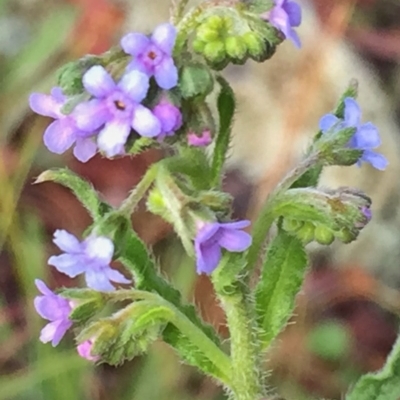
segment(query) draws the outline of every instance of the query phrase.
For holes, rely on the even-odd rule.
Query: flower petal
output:
[[[353,98],[347,97],[344,101],[345,106],[344,115],[344,120],[347,126],[350,127],[356,127],[359,125],[361,117],[361,110],[358,104]]]
[[[49,125],[45,131],[43,138],[44,143],[48,150],[54,153],[58,154],[62,154],[72,146],[76,139],[76,128],[66,119],[57,120],[53,122]]]
[[[122,90],[126,94],[135,102],[140,103],[146,96],[148,92],[149,86],[149,79],[147,75],[137,70],[133,70],[123,75],[118,85]]]
[[[98,98],[104,98],[114,90],[116,86],[114,81],[110,74],[101,66],[97,65],[90,68],[83,76],[82,81],[83,85],[88,92],[94,96]]]
[[[301,47],[301,41],[299,36],[295,30],[291,28],[288,32],[287,39],[291,40],[293,44],[294,44],[296,48],[300,49]]]
[[[241,252],[247,249],[251,245],[252,239],[251,235],[246,232],[242,231],[235,230],[231,229],[223,228],[221,230],[221,235],[218,242],[220,245],[222,247],[229,251],[236,252]]]
[[[108,157],[112,157],[116,155],[123,154],[125,153],[124,147],[131,130],[130,124],[123,121],[121,122],[117,120],[117,121],[108,122],[98,136],[97,144],[100,150],[104,152]]]
[[[109,280],[114,282],[119,283],[126,284],[131,283],[131,281],[124,277],[125,276],[118,271],[111,268],[106,268],[105,267],[104,272]]]
[[[374,168],[382,171],[385,170],[388,165],[388,161],[384,155],[383,157],[383,155],[370,150],[365,150],[361,158],[362,161],[370,163]]]
[[[150,44],[150,39],[146,36],[142,34],[138,33],[130,33],[126,35],[121,39],[121,46],[125,52],[131,55],[136,56],[144,52]]]
[[[288,15],[289,19],[289,22],[292,27],[296,27],[300,25],[302,20],[302,11],[300,5],[293,1],[287,1],[285,5],[284,4],[284,9]]]
[[[149,69],[141,60],[137,59],[133,59],[128,65],[126,69],[128,72],[132,71],[136,71],[141,72],[147,75],[147,76],[151,76],[151,72]]]
[[[107,107],[106,102],[100,100],[94,99],[87,102],[81,103],[75,108],[73,115],[76,121],[76,124],[78,128],[88,132],[94,132],[112,118],[112,116]]]
[[[152,42],[158,46],[165,54],[171,55],[174,47],[177,34],[177,30],[171,23],[165,23],[158,26],[154,31],[152,35]]]
[[[290,27],[289,17],[285,11],[281,8],[280,7],[276,7],[271,10],[269,17],[269,21],[272,25],[283,33],[286,38],[290,35],[291,25]]]
[[[85,254],[90,260],[94,260],[98,266],[108,266],[112,259],[114,252],[114,245],[110,238],[104,237],[99,237],[89,236],[85,241]]]
[[[63,104],[59,102],[52,96],[40,93],[32,93],[29,98],[29,104],[31,109],[37,114],[49,117],[56,118],[60,117],[61,113],[60,110],[62,105]]]
[[[174,63],[173,59],[170,57],[165,57],[155,68],[154,76],[157,83],[162,89],[168,90],[176,86],[178,82],[178,72],[177,68]]]
[[[90,288],[99,291],[107,292],[115,290],[114,286],[110,283],[109,279],[103,271],[96,271],[91,269],[86,272],[86,273],[85,277],[87,285]]]
[[[237,230],[238,229],[242,229],[247,227],[250,226],[251,222],[250,220],[240,220],[240,221],[224,223],[221,223],[219,224],[221,228],[228,229],[233,229]]]
[[[48,323],[41,331],[40,338],[39,338],[42,343],[47,343],[53,340],[55,334],[60,324],[60,321],[53,321],[55,322]]]
[[[47,286],[42,280],[38,279],[36,279],[35,282],[35,284],[37,288],[42,294],[47,295],[52,295],[54,294]]]
[[[95,142],[90,138],[78,138],[73,152],[75,156],[78,160],[82,162],[86,162],[90,159],[95,155],[97,150],[97,146]]]
[[[218,265],[221,258],[221,251],[220,246],[216,244],[211,246],[201,246],[200,251],[197,255],[197,273],[200,274],[204,273],[208,275],[212,273]]]
[[[161,124],[160,122],[149,109],[139,104],[134,108],[132,122],[132,128],[140,135],[146,137],[154,137],[161,133]]]
[[[68,320],[62,320],[56,327],[56,329],[54,333],[52,341],[52,345],[53,347],[57,346],[67,331],[72,325],[72,321]]]
[[[86,271],[87,267],[85,262],[82,256],[73,255],[69,254],[63,254],[56,256],[51,256],[48,261],[48,264],[54,266],[59,272],[63,273],[72,278]]]
[[[367,123],[360,126],[353,137],[354,141],[355,147],[359,149],[369,149],[374,148],[380,146],[381,141],[378,130],[372,123]]]
[[[34,301],[34,305],[37,312],[42,318],[52,321],[67,319],[71,310],[68,300],[65,299],[53,293],[49,295],[43,296],[39,296],[35,297]]]
[[[195,243],[201,244],[207,241],[213,237],[218,231],[220,227],[220,225],[217,221],[212,223],[206,223],[199,229],[195,239]]]
[[[332,114],[326,114],[320,119],[319,123],[319,127],[322,132],[325,133],[328,131],[336,124],[341,120],[334,115]]]
[[[79,253],[82,251],[82,247],[80,242],[76,237],[65,230],[57,230],[54,232],[53,239],[53,243],[57,245],[62,251],[69,253]]]

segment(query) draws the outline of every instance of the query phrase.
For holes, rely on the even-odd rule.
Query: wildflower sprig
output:
[[[59,85],[49,94],[31,94],[30,104],[33,111],[54,119],[45,132],[44,143],[50,151],[60,154],[73,147],[74,157],[85,163],[98,153],[111,159],[155,147],[167,149],[165,158],[151,166],[119,207],[108,205],[88,182],[66,169],[47,171],[38,176],[37,183],[52,180],[69,188],[86,208],[93,220],[82,236],[77,237],[64,230],[56,230],[53,240],[61,252],[49,258],[49,264],[69,277],[84,276],[87,288],[52,291],[41,281],[36,282],[41,295],[35,298],[36,311],[49,322],[42,331],[40,340],[55,345],[73,328],[76,336],[78,354],[91,362],[117,365],[146,351],[155,340],[161,339],[176,350],[181,359],[218,381],[235,400],[262,400],[268,392],[262,368],[262,354],[286,325],[308,266],[305,245],[314,240],[326,246],[337,239],[346,243],[355,239],[372,217],[370,199],[363,193],[352,188],[318,189],[318,180],[323,168],[333,165],[347,166],[364,162],[382,171],[388,163],[382,154],[374,152],[380,143],[377,128],[371,123],[361,123],[355,87],[351,85],[333,112],[321,118],[318,131],[303,159],[270,194],[255,222],[232,219],[232,197],[222,190],[225,163],[229,151],[236,107],[235,92],[219,72],[230,63],[241,64],[250,59],[260,62],[272,57],[277,47],[286,38],[300,48],[300,40],[295,28],[301,24],[301,7],[293,0],[258,0],[244,2],[232,0],[202,2],[186,13],[187,0],[174,2],[172,22],[159,25],[151,35],[133,32],[124,36],[119,45],[100,56],[88,56],[66,66],[60,73]],[[131,215],[144,198],[149,211],[160,216],[172,225],[187,254],[193,259],[197,273],[209,275],[226,316],[230,334],[230,347],[226,349],[216,331],[202,320],[194,305],[185,302],[180,293],[163,275],[151,251],[131,227]]]

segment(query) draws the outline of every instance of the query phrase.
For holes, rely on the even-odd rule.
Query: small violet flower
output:
[[[346,128],[353,127],[357,129],[354,135],[351,139],[348,144],[349,147],[354,149],[363,150],[363,153],[357,164],[361,166],[361,162],[365,162],[369,163],[375,168],[379,170],[383,170],[387,167],[388,163],[387,159],[382,155],[372,150],[374,148],[380,146],[381,142],[377,128],[372,123],[368,122],[364,124],[361,124],[361,110],[356,101],[352,98],[349,97],[344,100],[345,109],[344,110],[344,120],[340,119],[332,114],[328,114],[322,117],[320,121],[319,126],[323,133],[324,133],[333,128],[338,130]]]
[[[227,223],[209,222],[201,224],[194,242],[197,261],[197,273],[211,274],[218,265],[221,258],[221,247],[231,252],[241,252],[245,250],[250,246],[252,239],[250,235],[246,232],[240,230],[250,225],[250,221],[246,220]]]
[[[98,356],[92,356],[91,352],[93,345],[93,341],[91,340],[86,340],[78,345],[77,347],[77,351],[79,355],[83,358],[87,359],[89,361],[96,362],[101,358]]]
[[[106,70],[101,66],[93,66],[83,75],[83,86],[95,98],[87,102],[79,104],[75,109],[77,126],[86,131],[99,131],[97,144],[100,150],[104,151],[106,155],[110,157],[124,153],[124,148],[132,127],[140,136],[154,137],[161,133],[161,124],[151,111],[139,103],[146,97],[149,87],[149,78],[141,72],[133,71],[126,73],[117,84]]]
[[[161,132],[158,136],[158,140],[162,140],[167,136],[172,136],[182,125],[182,115],[179,109],[175,105],[163,101],[156,105],[153,110],[153,114],[157,117],[161,124]]]
[[[187,140],[189,145],[192,146],[201,147],[205,147],[209,145],[212,141],[211,132],[208,130],[204,130],[200,136],[193,132],[189,132],[187,136]]]
[[[32,110],[38,114],[56,119],[48,127],[45,132],[43,139],[46,146],[51,152],[58,154],[63,153],[75,144],[73,152],[76,158],[82,162],[86,162],[95,155],[97,148],[91,137],[93,134],[77,127],[74,113],[66,115],[61,112],[61,108],[65,104],[66,98],[63,94],[61,88],[56,87],[51,90],[51,95],[39,93],[32,93],[29,99],[29,103]]]
[[[68,300],[52,292],[43,281],[36,279],[35,283],[38,289],[43,295],[35,297],[34,302],[35,309],[41,317],[50,321],[41,331],[40,339],[44,344],[51,341],[53,346],[57,346],[68,329],[72,326],[72,322],[69,318],[69,315],[72,309],[71,302]]]
[[[292,41],[297,48],[301,47],[300,39],[297,33],[292,27],[298,27],[301,23],[302,17],[301,6],[294,1],[288,0],[274,0],[275,5],[272,9],[261,15],[262,18],[268,20],[272,25],[283,33],[286,38]]]
[[[121,273],[111,268],[109,264],[112,260],[114,250],[114,246],[111,240],[106,237],[102,237],[90,236],[81,242],[74,236],[64,230],[55,230],[53,242],[65,253],[57,256],[53,256],[49,258],[48,263],[53,266],[59,271],[71,277],[75,277],[80,274],[84,273],[88,287],[100,291],[111,291],[115,289],[110,281],[118,283],[131,283]]]
[[[174,46],[177,33],[176,28],[168,22],[157,27],[150,38],[140,33],[130,33],[124,36],[121,41],[121,46],[125,52],[133,56],[133,59],[128,66],[128,71],[133,70],[137,70],[143,72],[149,77],[154,76],[157,83],[162,89],[168,90],[176,86],[178,82],[178,72],[172,57],[172,53]]]

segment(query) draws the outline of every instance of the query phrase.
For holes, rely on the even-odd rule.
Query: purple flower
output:
[[[65,253],[57,256],[53,256],[49,258],[48,263],[53,266],[59,271],[71,277],[84,273],[87,285],[94,290],[103,291],[111,291],[115,289],[110,281],[118,283],[131,283],[121,273],[111,268],[109,264],[112,260],[114,250],[114,246],[111,240],[106,237],[102,237],[90,236],[81,242],[74,236],[64,230],[55,230],[53,242]]]
[[[267,19],[272,25],[283,33],[286,38],[292,41],[297,48],[301,47],[300,39],[297,33],[292,27],[298,27],[301,23],[302,17],[301,6],[294,1],[288,0],[274,0],[275,6],[269,11],[261,15],[262,19]]]
[[[250,246],[252,239],[250,235],[246,232],[240,230],[250,225],[250,221],[246,220],[242,221],[226,223],[211,222],[202,224],[199,229],[195,241],[195,249],[197,260],[197,273],[211,274],[218,265],[221,258],[221,247],[231,252],[241,252],[245,250]]]
[[[354,149],[363,150],[363,153],[357,164],[361,166],[361,162],[365,162],[369,163],[375,168],[379,170],[383,170],[387,167],[388,162],[384,156],[372,150],[374,148],[380,146],[381,142],[377,128],[372,123],[368,122],[364,124],[361,124],[361,111],[359,106],[353,98],[348,97],[344,101],[345,108],[344,111],[344,120],[340,119],[332,114],[328,114],[322,117],[320,121],[319,126],[323,133],[328,131],[333,128],[339,130],[346,128],[353,127],[357,129],[354,135],[351,139],[348,144],[349,147]]]
[[[96,362],[101,358],[98,356],[92,356],[91,352],[93,345],[93,341],[91,340],[86,340],[78,345],[77,347],[77,351],[79,355],[83,358],[87,359],[89,361]]]
[[[153,114],[157,117],[161,124],[161,132],[157,138],[161,140],[168,136],[172,136],[182,125],[182,115],[179,109],[175,105],[163,101],[156,105],[153,110]]]
[[[161,132],[161,124],[149,109],[140,104],[147,94],[149,87],[149,78],[144,74],[138,71],[132,71],[125,74],[117,85],[105,69],[101,66],[93,66],[83,75],[83,84],[85,88],[95,98],[87,102],[79,104],[75,109],[77,126],[86,131],[99,131],[97,144],[100,150],[104,151],[106,155],[110,157],[124,153],[124,147],[132,127],[140,136],[155,137]]]
[[[43,281],[36,279],[35,283],[38,289],[43,295],[35,297],[34,302],[35,309],[41,317],[50,321],[41,331],[40,339],[44,344],[51,341],[53,346],[57,345],[65,334],[68,329],[72,326],[72,322],[69,318],[69,315],[72,309],[71,302],[64,298],[52,292]]]
[[[188,143],[189,145],[199,147],[205,147],[209,145],[212,141],[211,133],[209,130],[205,130],[200,136],[193,132],[188,133],[187,137]]]
[[[150,77],[154,76],[157,83],[162,89],[168,90],[176,86],[178,82],[178,72],[172,57],[172,53],[177,33],[175,27],[168,22],[157,27],[150,38],[140,33],[130,33],[123,37],[121,41],[121,45],[124,51],[134,57],[128,66],[128,70],[138,70],[144,73]]]
[[[66,99],[62,92],[61,88],[56,87],[51,90],[51,95],[36,93],[31,94],[29,101],[31,109],[38,114],[56,119],[48,127],[45,132],[43,139],[46,146],[51,152],[58,154],[62,154],[74,144],[75,146],[73,151],[76,158],[82,162],[86,162],[95,155],[97,148],[91,137],[92,133],[79,129],[76,124],[74,113],[66,115],[61,112],[61,108],[65,104]]]

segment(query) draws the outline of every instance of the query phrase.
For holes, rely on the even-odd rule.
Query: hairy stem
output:
[[[268,233],[273,223],[275,218],[273,215],[272,210],[279,195],[287,190],[307,171],[318,162],[319,158],[317,154],[312,154],[301,162],[298,166],[288,173],[288,174],[284,179],[268,197],[263,205],[253,228],[253,237],[252,244],[248,250],[246,264],[246,273],[250,275],[250,274],[255,268]]]
[[[260,400],[265,396],[263,384],[261,362],[261,343],[257,330],[254,306],[247,288],[241,283],[237,283],[234,293],[218,293],[219,298],[225,311],[230,334],[232,372],[231,376],[232,382],[232,400]]]
[[[129,218],[134,211],[140,201],[144,196],[146,192],[150,187],[153,183],[157,176],[159,169],[159,162],[149,167],[142,179],[137,185],[130,193],[128,197],[124,200],[119,209],[119,212]]]

